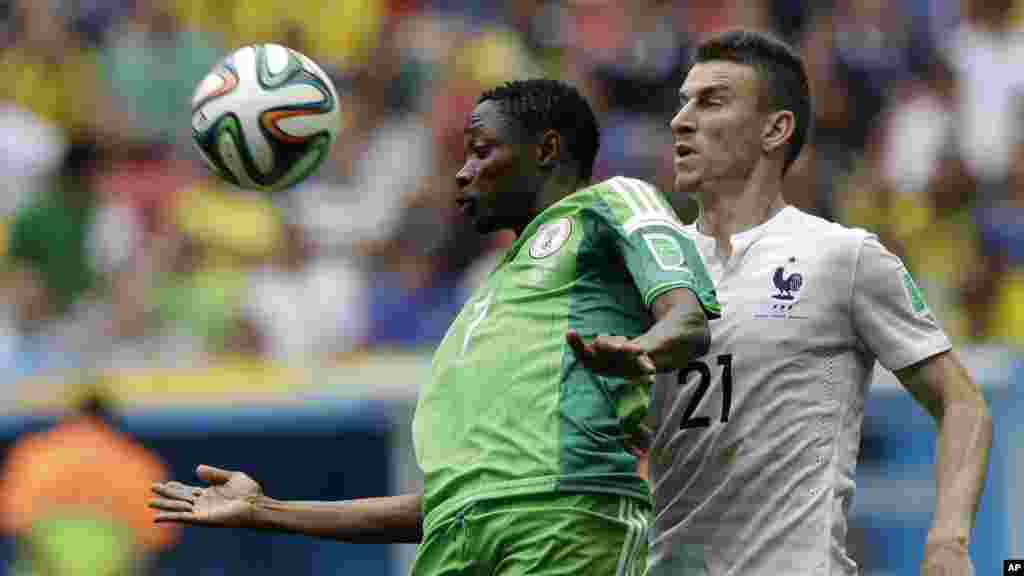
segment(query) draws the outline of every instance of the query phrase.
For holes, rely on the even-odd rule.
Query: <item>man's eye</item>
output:
[[[487,156],[492,148],[486,145],[476,145],[471,148],[472,152],[478,157],[482,158]]]

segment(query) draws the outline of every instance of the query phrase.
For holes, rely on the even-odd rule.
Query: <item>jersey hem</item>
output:
[[[423,518],[423,533],[427,534],[437,526],[471,504],[489,500],[549,493],[554,494],[577,493],[594,493],[611,494],[636,498],[652,506],[651,498],[647,492],[621,485],[615,486],[600,482],[598,478],[568,478],[560,476],[543,477],[503,483],[454,498],[439,504]]]
[[[891,366],[887,365],[884,367],[894,372],[924,361],[935,356],[949,351],[953,348],[952,344],[947,337],[943,335],[938,337],[928,346],[921,349],[922,353],[905,358],[897,362],[893,362]]]

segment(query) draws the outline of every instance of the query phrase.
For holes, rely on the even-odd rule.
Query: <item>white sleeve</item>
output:
[[[855,328],[862,342],[876,357],[882,365],[890,370],[899,370],[950,349],[951,343],[931,312],[909,272],[899,258],[884,248],[874,235],[868,235],[861,244],[855,267],[852,300],[852,315]]]

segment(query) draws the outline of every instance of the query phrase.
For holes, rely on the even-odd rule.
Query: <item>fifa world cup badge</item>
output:
[[[563,217],[553,222],[543,225],[537,230],[530,246],[529,253],[532,258],[539,259],[545,258],[557,252],[571,235],[572,231],[572,224],[569,218]]]

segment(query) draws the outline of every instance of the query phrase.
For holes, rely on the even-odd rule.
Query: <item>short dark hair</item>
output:
[[[775,109],[789,110],[793,113],[795,121],[794,130],[785,155],[783,169],[783,175],[796,159],[809,135],[812,119],[812,106],[807,75],[802,59],[788,44],[766,33],[740,29],[726,31],[711,37],[701,43],[694,52],[691,64],[719,60],[729,61],[754,68],[763,82],[766,103]]]
[[[101,378],[96,382],[86,385],[84,389],[80,391],[80,395],[77,399],[76,406],[78,413],[102,419],[108,421],[112,421],[114,415],[116,402],[112,392],[109,388],[105,378]]]
[[[583,181],[589,181],[599,146],[600,135],[598,122],[590,105],[575,87],[560,81],[545,79],[529,79],[509,82],[483,93],[477,102],[494,101],[500,105],[503,113],[515,121],[531,136],[538,136],[548,130],[556,130],[565,141],[567,151],[578,164],[578,177]]]
[[[102,146],[97,138],[90,135],[77,137],[71,141],[65,152],[61,168],[68,176],[78,179],[86,176],[99,168],[102,160]]]

